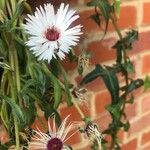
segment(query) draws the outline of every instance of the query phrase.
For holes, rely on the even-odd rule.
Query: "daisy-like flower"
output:
[[[56,58],[57,55],[61,60],[65,58],[65,53],[69,52],[72,46],[76,46],[81,34],[82,34],[81,29],[82,25],[77,25],[73,27],[70,27],[73,22],[79,18],[79,15],[75,15],[76,11],[71,9],[70,11],[69,6],[70,5],[64,5],[66,4],[62,3],[56,13],[55,13],[53,5],[49,4],[45,4],[43,8],[41,5],[38,9],[37,7],[34,15],[29,15],[28,13],[28,17],[26,19],[26,24],[23,25],[25,29],[25,31],[30,35],[29,39],[26,43],[26,45],[30,47],[30,49],[37,58],[38,56],[38,60],[46,60],[50,62],[52,58]]]
[[[54,119],[52,125],[53,123],[52,127],[50,123],[50,117],[48,121],[48,125],[49,133],[47,134],[40,131],[41,130],[35,131],[35,136],[33,138],[33,142],[29,143],[30,146],[29,146],[31,150],[70,150],[70,148],[69,147],[65,145],[65,142],[77,132],[78,132],[78,130],[73,133],[68,137],[66,137],[72,126],[72,123],[70,123],[67,125],[66,126],[67,120],[69,116],[67,116],[63,121],[58,129],[56,131],[55,118]]]

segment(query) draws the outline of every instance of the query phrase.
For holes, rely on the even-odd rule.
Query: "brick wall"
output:
[[[133,28],[139,30],[139,40],[134,44],[134,48],[129,54],[134,63],[135,67],[135,74],[132,76],[138,77],[142,77],[144,78],[146,74],[150,74],[150,0],[122,0],[120,19],[117,21],[124,34],[129,29]],[[112,24],[110,23],[108,28],[108,32],[103,41],[100,40],[103,35],[103,29],[99,29],[99,28],[92,20],[88,19],[90,15],[94,12],[92,8],[86,7],[86,3],[89,0],[70,0],[70,4],[78,11],[81,17],[79,21],[83,26],[84,35],[83,37],[82,44],[76,49],[83,48],[91,52],[93,56],[91,60],[91,65],[85,72],[85,74],[91,70],[96,63],[107,64],[113,64],[115,56],[115,51],[110,47],[115,43],[118,38],[117,34],[114,31]],[[150,150],[150,95],[149,91],[144,92],[142,88],[134,92],[135,100],[134,104],[126,106],[126,112],[130,121],[131,125],[129,132],[127,133],[120,131],[119,135],[122,143],[122,150]],[[108,114],[105,110],[105,106],[110,103],[110,96],[105,87],[101,79],[97,79],[97,80],[90,83],[85,87],[88,89],[88,98],[86,104],[81,104],[81,107],[86,114],[90,114],[94,122],[97,123],[102,130],[105,129],[111,120],[110,116]],[[77,150],[90,150],[89,142],[88,142],[87,138],[76,134],[74,145],[73,147]],[[65,68],[69,70],[68,71],[71,82],[77,84],[82,77],[80,77],[75,69],[75,64],[67,64]],[[67,109],[63,106],[60,111],[62,112],[63,116],[69,113],[73,114],[71,120],[75,120],[80,121],[79,114],[76,112],[74,107]],[[72,143],[73,138],[71,139]]]

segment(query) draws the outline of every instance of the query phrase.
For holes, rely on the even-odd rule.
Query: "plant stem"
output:
[[[16,55],[17,55],[15,47],[13,41],[12,37],[10,40],[11,43],[10,44],[9,55],[11,70],[9,74],[9,81],[11,89],[11,95],[13,100],[17,103],[17,93],[20,89],[20,78],[19,73],[18,58]],[[19,130],[17,118],[15,113],[13,111],[13,115],[15,130],[15,136],[16,146],[16,150],[20,150],[20,145],[19,134]],[[18,60],[15,60],[16,59]]]
[[[83,121],[85,118],[86,118],[84,114],[80,108],[78,104],[74,98],[72,96],[72,102],[80,115]]]
[[[122,39],[122,35],[118,26],[117,23],[116,18],[115,20],[112,14],[110,14],[110,18],[117,33],[121,41]]]
[[[17,114],[13,113],[14,120],[15,130],[15,136],[16,146],[16,150],[20,150],[20,146],[19,133],[18,123],[17,120],[16,115]]]
[[[86,117],[80,108],[78,104],[71,93],[70,92],[71,96],[71,101],[74,105],[76,109],[80,115],[83,120],[86,118]],[[66,77],[67,75],[62,65],[57,61],[63,75],[64,74]],[[64,90],[65,90],[65,87],[63,83],[59,80],[58,81],[59,83]],[[45,64],[43,64],[45,69],[47,70],[47,73],[48,71],[51,75],[51,72],[50,72]]]

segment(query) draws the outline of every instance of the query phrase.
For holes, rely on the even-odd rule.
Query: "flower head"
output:
[[[53,5],[49,4],[45,4],[43,8],[41,5],[38,9],[37,7],[34,15],[29,15],[28,13],[28,18],[26,18],[26,24],[23,25],[25,29],[25,31],[30,35],[29,39],[26,43],[30,48],[30,49],[37,58],[38,56],[38,60],[46,60],[50,62],[52,58],[56,58],[57,55],[61,60],[65,58],[65,53],[69,52],[72,46],[76,46],[81,34],[81,25],[77,25],[73,27],[69,27],[73,22],[79,18],[79,15],[75,15],[76,11],[72,10],[69,10],[69,5],[64,6],[66,4],[62,3],[56,13],[55,13]]]
[[[98,126],[95,124],[91,122],[89,123],[88,123],[85,130],[89,138],[94,141],[95,139],[97,142],[99,147],[101,147],[101,142],[103,137],[102,133],[98,130]]]
[[[61,125],[60,126],[56,132],[55,118],[54,118],[52,127],[50,123],[50,117],[48,121],[48,125],[49,133],[47,134],[40,131],[41,130],[35,131],[35,136],[33,138],[33,142],[30,143],[30,146],[31,150],[40,150],[38,149],[43,150],[67,150],[71,149],[67,146],[65,144],[66,141],[77,132],[77,131],[72,134],[70,135],[72,136],[70,136],[66,138],[66,137],[72,126],[72,123],[69,123],[66,127],[67,120],[69,116],[67,116],[63,121]]]

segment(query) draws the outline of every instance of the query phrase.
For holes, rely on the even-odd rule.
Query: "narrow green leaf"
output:
[[[120,0],[115,0],[114,5],[115,12],[117,17],[119,17],[120,13],[120,4],[121,4]]]
[[[23,121],[24,123],[24,115],[22,109],[14,102],[15,101],[10,98],[6,96],[2,95],[0,95],[1,99],[4,99],[9,105],[14,113],[16,114],[18,122],[21,124]]]
[[[6,101],[5,103],[4,99],[1,105],[0,113],[1,119],[7,129],[8,129],[8,125],[9,121],[8,117],[7,106]]]
[[[0,9],[4,10],[6,4],[6,0],[0,0]]]
[[[62,89],[60,85],[56,79],[53,84],[54,84],[54,101],[55,99],[54,104],[54,109],[57,109],[61,101]]]
[[[65,89],[66,99],[68,106],[71,106],[72,104],[72,96],[70,91],[69,84],[67,79],[67,75],[64,69],[60,63],[59,65],[62,72],[62,74],[64,78],[64,84],[65,88],[64,91]]]
[[[54,89],[54,97],[55,101],[54,104],[54,108],[58,108],[59,104],[60,104],[61,100],[62,91],[61,86],[58,80],[46,66],[47,65],[43,64],[43,69],[42,67],[43,70],[50,79],[52,81]]]
[[[147,75],[145,78],[144,83],[144,90],[146,90],[150,88],[150,76]]]

